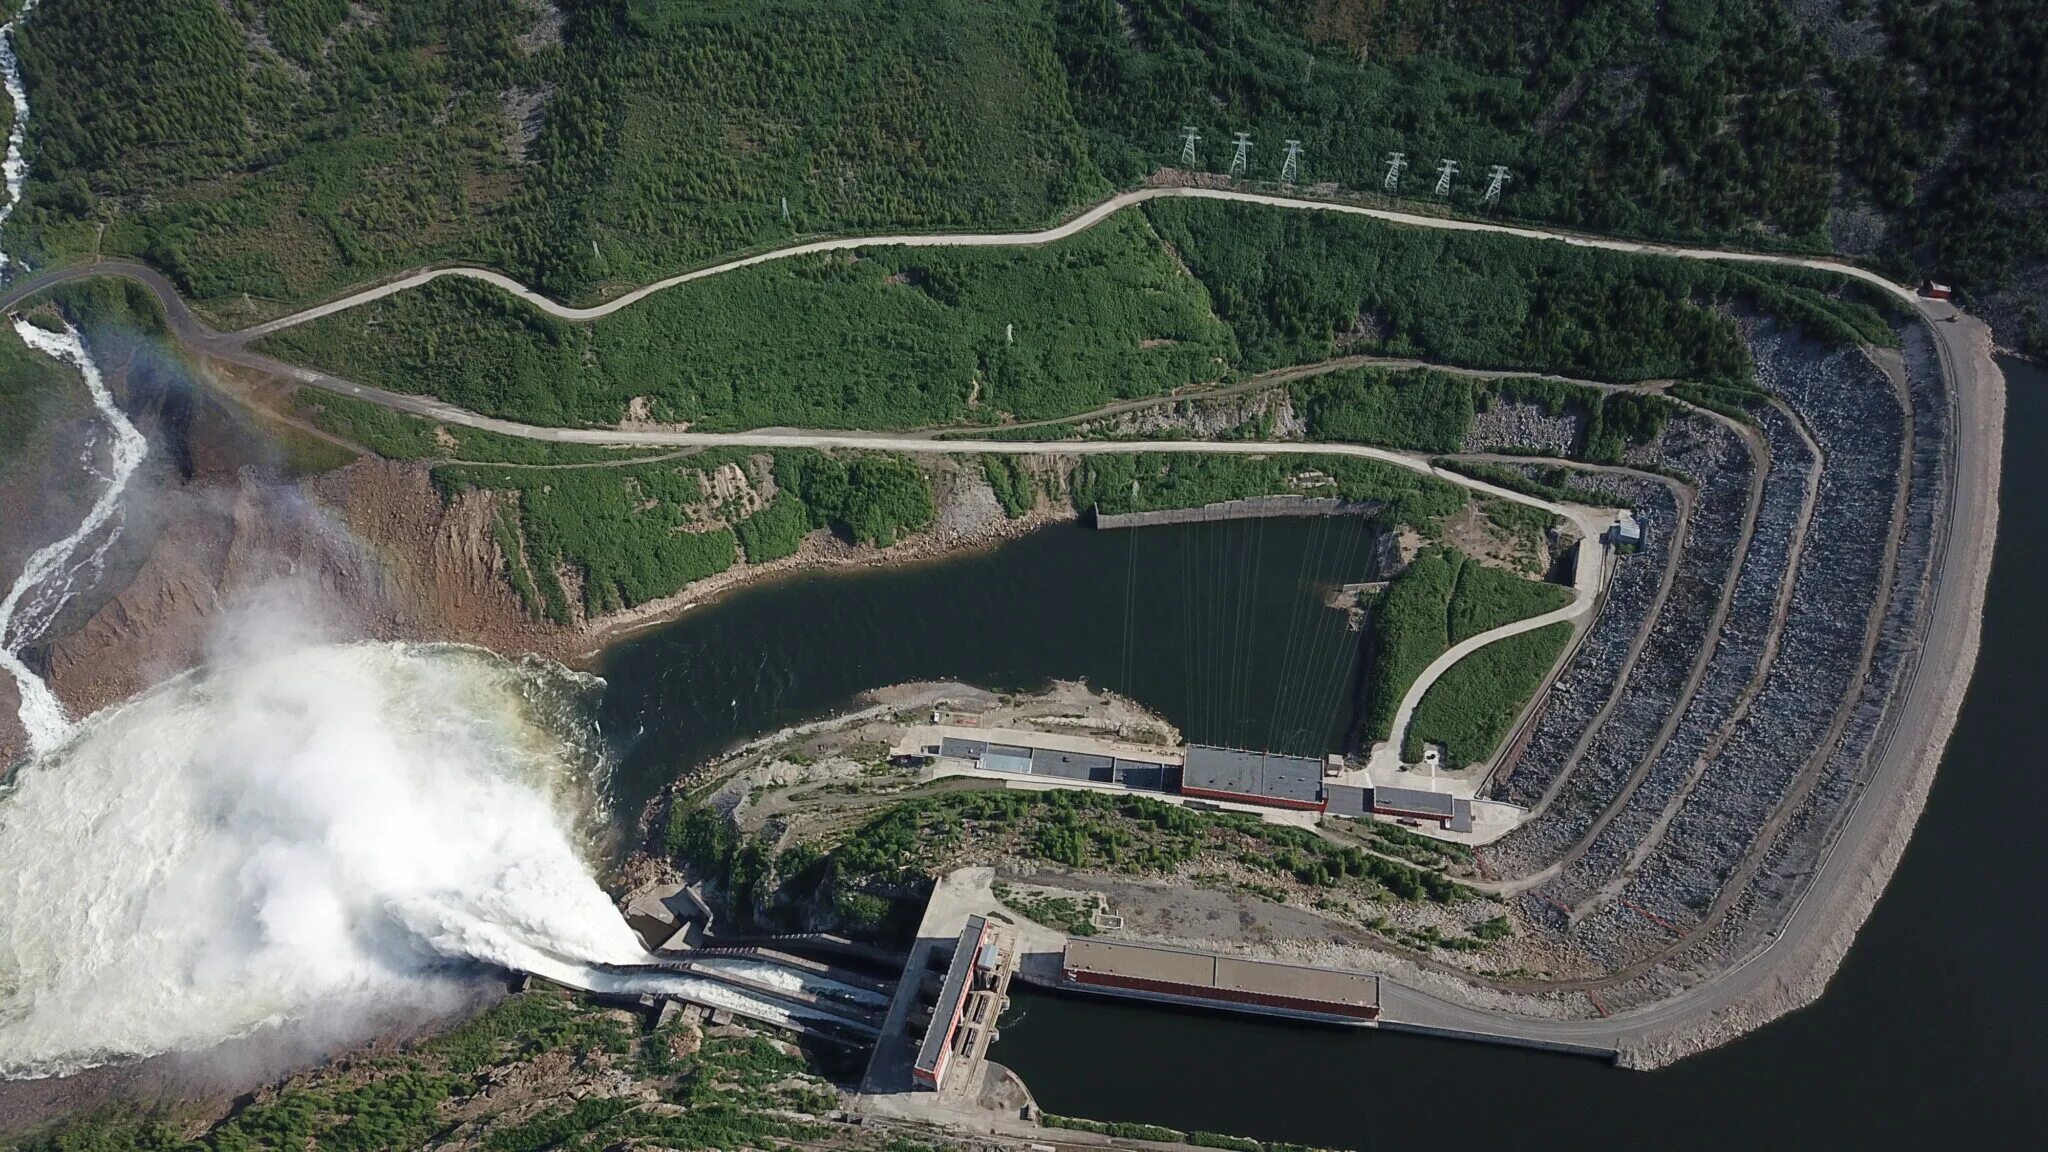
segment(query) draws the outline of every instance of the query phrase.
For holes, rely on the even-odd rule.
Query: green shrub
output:
[[[991,454],[980,457],[983,473],[1008,518],[1015,519],[1027,515],[1036,505],[1037,489],[1029,470],[1017,456]]]
[[[936,515],[931,490],[915,462],[907,457],[865,453],[846,456],[804,451],[779,454],[774,469],[778,484],[797,495],[807,507],[813,525],[832,528],[856,541],[884,547],[929,525]]]
[[[1296,401],[1308,423],[1311,438],[1437,452],[1459,452],[1474,415],[1476,387],[1468,377],[1427,370],[1392,372],[1373,369],[1356,369],[1314,376],[1293,386]]]
[[[810,513],[803,501],[788,492],[779,492],[769,504],[734,524],[734,532],[747,561],[752,564],[761,564],[795,554],[811,528]]]
[[[1266,495],[1296,494],[1383,505],[1382,520],[1427,529],[1463,506],[1466,498],[1462,488],[1396,465],[1356,458],[1279,453],[1257,456],[1159,453],[1083,456],[1069,477],[1073,507],[1082,512],[1124,513],[1190,507]]]

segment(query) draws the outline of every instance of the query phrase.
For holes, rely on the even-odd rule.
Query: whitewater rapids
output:
[[[4,187],[5,199],[0,201],[0,227],[11,217],[25,190],[28,167],[25,155],[26,130],[31,112],[14,42],[20,24],[36,6],[37,0],[25,0],[12,20],[0,25],[0,88],[4,88],[13,113],[5,146],[4,161],[0,161],[0,187]],[[0,251],[0,271],[8,267],[9,259],[4,251]]]
[[[114,435],[106,450],[106,473],[87,467],[106,484],[74,532],[32,553],[0,603],[0,668],[16,681],[20,702],[18,712],[32,752],[43,753],[59,745],[70,732],[70,722],[54,692],[19,659],[18,650],[37,639],[78,589],[100,578],[107,551],[121,530],[121,498],[131,478],[148,453],[148,441],[116,404],[80,333],[67,323],[60,332],[50,332],[17,318],[13,328],[25,345],[79,370],[93,404]],[[96,537],[99,543],[83,561],[77,557],[83,546]]]
[[[587,984],[590,965],[644,961],[645,953],[585,862],[604,823],[598,805],[605,762],[585,716],[594,680],[541,662],[512,663],[476,649],[380,643],[305,647],[240,658],[179,677],[84,722],[64,745],[29,762],[0,799],[0,1077],[40,1076],[220,1042],[274,1023],[344,1022],[363,1009],[449,1004],[481,962]]]

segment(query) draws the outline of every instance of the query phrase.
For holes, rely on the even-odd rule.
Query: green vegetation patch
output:
[[[1106,192],[1073,124],[1045,10],[1018,0],[911,0],[883,5],[806,0],[704,4],[487,0],[65,0],[30,20],[18,39],[35,116],[29,196],[9,233],[42,263],[90,252],[104,222],[103,252],[144,256],[220,310],[255,316],[408,266],[451,258],[498,266],[558,296],[584,296],[666,275],[717,256],[823,231],[1042,225],[1068,205]]]
[[[1572,624],[1559,623],[1494,642],[1465,657],[1445,673],[1423,696],[1403,740],[1402,758],[1410,762],[1420,761],[1425,743],[1443,744],[1447,764],[1453,767],[1488,761],[1556,660],[1571,636]]]
[[[508,579],[531,611],[560,624],[571,621],[573,599],[589,617],[675,594],[690,583],[725,570],[741,555],[752,564],[793,555],[813,528],[829,528],[850,540],[885,547],[928,526],[936,515],[930,484],[914,460],[888,453],[792,451],[772,454],[725,448],[608,467],[527,467],[451,464],[435,468],[433,479],[447,499],[475,489],[496,494],[499,513],[492,532],[508,559]]]
[[[1564,607],[1572,601],[1572,593],[1562,586],[1522,578],[1506,570],[1483,565],[1449,550],[1456,563],[1456,578],[1447,613],[1449,643],[1453,645],[1474,636],[1512,622]]]
[[[1144,210],[1208,289],[1216,309],[1236,334],[1245,369],[1257,371],[1357,352],[1416,357],[1471,367],[1555,372],[1614,382],[1678,377],[1741,385],[1753,378],[1748,353],[1734,321],[1711,305],[1728,300],[1794,308],[1826,337],[1854,338],[1886,327],[1866,306],[1824,296],[1804,278],[1708,262],[1632,255],[1504,236],[1402,227],[1347,214],[1291,211],[1224,202],[1171,199],[1150,202]]]
[[[678,798],[661,824],[660,846],[672,859],[723,889],[729,914],[772,929],[830,922],[842,930],[872,936],[912,930],[934,876],[962,864],[1012,855],[1069,867],[1143,875],[1167,875],[1197,861],[1232,862],[1272,877],[1367,898],[1456,903],[1473,894],[1436,870],[1451,856],[1421,844],[1408,847],[1419,867],[1323,838],[1306,829],[1262,823],[1254,814],[1198,811],[1141,795],[1065,790],[1039,792],[975,789],[896,801],[828,840],[772,851],[765,840],[746,838],[716,811]]]
[[[1071,936],[1092,936],[1098,932],[1094,919],[1099,904],[1093,897],[1085,900],[1069,897],[1024,892],[998,881],[993,889],[996,900],[1027,918]]]
[[[777,1147],[816,1147],[835,1134],[850,1148],[883,1146],[805,1119],[836,1108],[839,1097],[816,1067],[760,1036],[693,1034],[694,1048],[680,1055],[675,1044],[685,1029],[673,1027],[650,1032],[583,998],[538,991],[513,995],[446,1033],[392,1054],[373,1050],[355,1054],[343,1064],[294,1077],[277,1090],[240,1103],[226,1118],[137,1117],[118,1111],[64,1124],[8,1146],[26,1152],[246,1152],[253,1149],[312,1149],[371,1152],[459,1143],[493,1152],[650,1145],[726,1152]],[[491,1095],[511,1075],[537,1092]]]
[[[1323,374],[1295,383],[1292,388],[1295,404],[1307,421],[1312,439],[1439,452],[1457,452],[1461,447],[1472,422],[1481,387],[1468,377],[1426,369],[1407,371],[1361,368]]]
[[[1463,506],[1467,498],[1463,488],[1398,465],[1354,457],[1278,453],[1271,455],[1214,455],[1151,453],[1083,456],[1069,477],[1071,499],[1076,510],[1116,514],[1182,508],[1268,495],[1294,495],[1341,498],[1348,501],[1384,505],[1379,514],[1387,522],[1428,529]]]
[[[1031,472],[1018,456],[992,454],[980,457],[983,474],[1008,518],[1017,519],[1030,513],[1036,506],[1038,489]]]
[[[785,491],[792,492],[808,509],[813,526],[830,527],[857,542],[886,547],[930,525],[936,514],[931,488],[916,462],[905,456],[873,453],[834,455],[812,451],[791,451],[776,455],[775,478]]]
[[[794,554],[813,527],[810,508],[791,492],[778,492],[769,504],[732,525],[746,560],[753,564],[762,564]]]
[[[720,517],[728,506],[714,499],[705,473],[726,460],[695,457],[666,464],[550,470],[464,465],[435,469],[435,482],[450,496],[472,488],[492,491],[517,504],[524,549],[511,566],[531,571],[548,618],[566,624],[570,590],[563,585],[564,574],[581,584],[581,608],[588,617],[619,610],[674,593],[691,582],[727,569],[735,560],[735,534]]]
[[[1433,463],[1437,467],[1462,474],[1506,490],[1555,502],[1569,502],[1598,505],[1604,499],[1597,494],[1572,487],[1573,470],[1562,465],[1545,465],[1536,468],[1532,475],[1516,468],[1489,463],[1438,457]],[[1500,501],[1505,507],[1510,502]]]
[[[1371,609],[1371,662],[1365,684],[1361,728],[1366,741],[1386,740],[1403,694],[1428,665],[1456,643],[1502,625],[1562,607],[1570,601],[1571,592],[1558,586],[1525,579],[1505,571],[1486,567],[1447,547],[1425,548],[1393,582]]]
[[[778,426],[897,429],[966,421],[1059,416],[1219,378],[1234,350],[1199,281],[1176,270],[1140,213],[1128,211],[1074,238],[1041,248],[882,248],[790,258],[678,286],[588,325],[559,321],[480,281],[452,278],[268,336],[259,345],[274,354],[399,391],[425,393],[495,416],[546,425],[611,425],[629,413],[720,430]]]

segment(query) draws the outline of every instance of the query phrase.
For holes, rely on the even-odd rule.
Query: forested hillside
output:
[[[173,273],[193,296],[226,304],[306,299],[397,268],[455,256],[501,266],[561,296],[582,297],[805,231],[1037,223],[1106,188],[1084,156],[1042,12],[1025,0],[906,0],[878,5],[798,0],[685,4],[643,0],[360,0],[53,0],[25,21],[21,55],[35,113],[29,198],[8,240],[48,261],[76,254],[94,241],[88,221],[109,223],[104,250],[139,253]]]
[[[1476,211],[1488,165],[1512,169],[1501,211],[1604,231],[1683,238],[1736,237],[1752,244],[1839,249],[1907,275],[1931,271],[1984,289],[2048,260],[2048,22],[2036,0],[1466,0],[1056,0],[1058,49],[1098,167],[1119,182],[1178,160],[1180,126],[1199,128],[1202,167],[1224,170],[1233,131],[1254,134],[1253,174],[1275,177],[1286,138],[1305,142],[1302,180],[1378,190],[1390,150],[1408,154],[1403,194],[1427,198],[1440,158],[1462,161],[1451,203]]]
[[[1489,164],[1514,171],[1498,212],[1616,232],[1841,250],[1907,275],[1934,272],[1978,289],[2048,284],[2048,22],[2032,0],[1488,0],[702,0],[44,0],[20,33],[32,105],[30,197],[6,243],[44,263],[81,255],[105,223],[104,251],[144,254],[225,315],[261,314],[403,266],[456,257],[498,265],[558,295],[587,299],[728,253],[816,231],[1032,225],[1179,162],[1181,125],[1200,130],[1197,168],[1224,169],[1232,131],[1253,133],[1252,177],[1276,178],[1284,139],[1305,142],[1301,182],[1377,192],[1386,151],[1404,150],[1413,166],[1400,192],[1427,200],[1440,157],[1462,161],[1451,205],[1474,212]],[[2031,318],[2010,307],[1993,312],[2016,340]]]

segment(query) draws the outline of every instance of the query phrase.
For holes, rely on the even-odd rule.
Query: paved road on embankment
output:
[[[1010,246],[1044,244],[1078,233],[1130,205],[1165,197],[1190,197],[1358,215],[1406,226],[1498,234],[1618,252],[1808,268],[1851,277],[1887,292],[1914,308],[1930,326],[1950,388],[1956,432],[1947,515],[1942,518],[1928,625],[1912,676],[1894,700],[1893,720],[1840,836],[1768,948],[1667,1000],[1607,1018],[1559,1020],[1483,1010],[1389,982],[1385,994],[1388,1020],[1525,1041],[1621,1050],[1656,1060],[1678,1047],[1787,1010],[1817,995],[1815,973],[1832,971],[1903,851],[1903,833],[1918,816],[1976,659],[1995,531],[2004,403],[2003,378],[1991,357],[1991,336],[1982,323],[1863,268],[1821,258],[1679,247],[1254,193],[1161,187],[1124,193],[1043,232],[849,238],[793,246],[673,277],[587,310],[560,305],[493,271],[466,268],[423,271],[239,333],[218,333],[199,321],[166,278],[146,266],[121,261],[79,265],[30,276],[0,292],[0,310],[51,284],[115,274],[142,282],[161,300],[174,335],[198,353],[453,424],[553,442],[684,447],[713,444],[868,447],[913,452],[1320,452],[1380,458],[1426,471],[1427,462],[1357,446],[1144,442],[1029,443],[922,440],[852,435],[666,433],[532,427],[486,417],[427,398],[397,394],[286,364],[248,351],[246,342],[267,332],[360,305],[448,274],[492,281],[555,316],[578,321],[608,315],[666,287],[807,252],[870,246]],[[1522,503],[1552,506],[1445,473],[1443,478]],[[1692,941],[1675,941],[1672,955]]]

